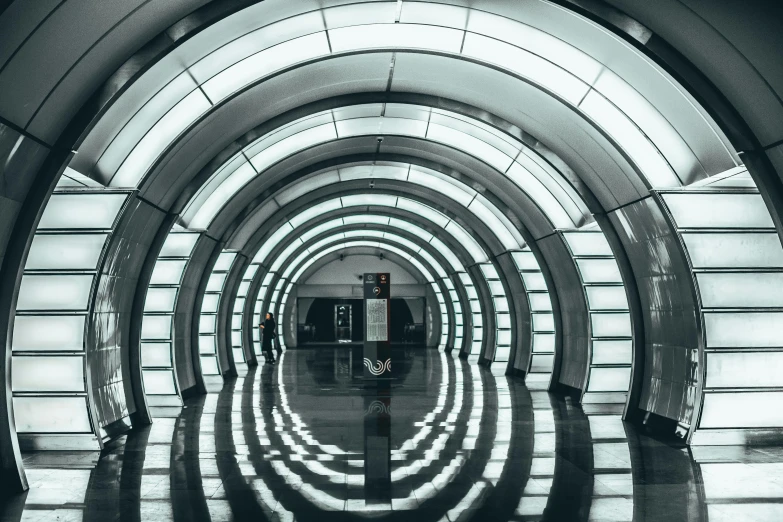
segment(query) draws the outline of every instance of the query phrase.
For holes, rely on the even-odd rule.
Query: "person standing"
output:
[[[273,364],[275,361],[273,353],[273,345],[276,335],[276,330],[275,332],[276,325],[272,313],[267,313],[264,322],[260,327],[262,336],[262,351],[266,363]]]

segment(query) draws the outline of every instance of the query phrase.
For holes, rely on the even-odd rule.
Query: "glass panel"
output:
[[[532,356],[530,372],[533,373],[550,373],[553,368],[554,355],[542,354],[536,354]]]
[[[525,285],[525,288],[529,291],[541,290],[546,291],[547,289],[545,281],[543,275],[539,272],[525,272],[521,274]]]
[[[213,294],[204,294],[202,303],[201,313],[216,313],[218,308],[220,296],[222,294],[211,293]]]
[[[718,313],[704,312],[705,327],[708,347],[777,347],[781,345],[780,336],[780,326],[783,322],[783,312],[752,313],[734,312]]]
[[[127,157],[110,182],[111,186],[118,187],[135,187],[156,158],[162,154],[167,146],[175,140],[176,136],[182,132],[202,114],[209,110],[212,105],[200,90],[196,89],[190,93],[175,105],[152,126]]]
[[[631,336],[631,331],[630,314],[624,313],[591,313],[590,316],[592,328],[592,333],[593,337],[614,337]]]
[[[509,360],[510,352],[510,346],[498,346],[495,351],[494,360],[497,362],[506,362]]]
[[[170,260],[158,259],[153,270],[150,281],[150,284],[179,284],[187,262],[186,260]]]
[[[629,387],[631,368],[591,368],[590,373],[587,391],[592,392],[622,391],[627,391]]]
[[[236,257],[236,252],[223,252],[219,254],[219,255],[215,265],[212,271],[229,271]]]
[[[632,340],[594,340],[592,347],[593,354],[591,364],[631,364],[632,360]]]
[[[177,394],[173,376],[173,371],[167,370],[144,370],[142,373],[145,393],[149,395],[173,395]]]
[[[329,37],[333,52],[341,52],[362,49],[389,48],[412,48],[432,50],[459,54],[463,36],[463,31],[431,25],[401,24],[372,24],[370,25],[358,25],[329,30]]]
[[[301,212],[289,220],[292,226],[298,227],[310,220],[316,218],[333,210],[337,210],[343,206],[340,199],[333,199],[315,205]],[[257,256],[253,259],[261,261],[265,260]]]
[[[81,392],[85,391],[84,368],[84,356],[13,356],[12,361],[12,392]]]
[[[509,314],[496,314],[496,324],[497,328],[502,329],[507,329],[511,328],[511,320]]]
[[[235,301],[233,309],[233,313],[238,314],[242,314],[244,310],[246,299],[245,297],[238,297]]]
[[[92,275],[23,275],[17,305],[17,310],[86,310],[88,305],[93,277]]]
[[[13,350],[20,351],[83,351],[83,339],[86,316],[30,316],[16,315],[13,333]]]
[[[620,286],[608,286],[604,287],[598,286],[585,286],[590,310],[628,310],[628,306],[624,287]]]
[[[682,236],[686,245],[691,262],[694,268],[722,267],[733,268],[756,267],[783,267],[783,252],[778,235],[773,232],[770,233],[683,233]]]
[[[242,279],[244,281],[251,281],[254,277],[260,265],[252,264],[247,267]]]
[[[91,270],[96,268],[106,239],[108,234],[86,234],[82,235],[72,234],[36,234],[32,242],[25,269],[78,269]]]
[[[493,63],[531,80],[546,89],[569,101],[573,105],[578,104],[589,91],[589,86],[573,75],[549,61],[525,50],[502,41],[468,32],[465,37],[462,53],[467,56],[486,62]]]
[[[206,291],[211,292],[217,292],[221,291],[226,280],[227,274],[223,273],[212,273],[209,278],[206,289]]]
[[[242,281],[238,287],[237,294],[237,295],[241,297],[246,296],[250,286],[250,281],[244,281],[243,282]]]
[[[773,273],[753,272],[751,273],[696,273],[697,280],[703,308],[721,307],[733,308],[776,307],[783,307],[783,273]]]
[[[509,307],[507,299],[504,297],[493,297],[494,307],[496,312],[509,312]]]
[[[497,333],[496,344],[499,346],[509,346],[511,343],[511,330],[498,330]]]
[[[609,256],[613,255],[610,247],[603,233],[599,232],[564,232],[563,235],[573,255],[578,256]]]
[[[216,354],[216,337],[213,335],[199,335],[199,354]]]
[[[531,311],[551,311],[552,309],[551,301],[548,293],[528,293],[527,295],[529,300]]]
[[[660,153],[642,132],[628,117],[609,101],[594,90],[587,93],[578,107],[608,132],[620,145],[643,172],[645,177],[653,187],[675,187],[680,186],[680,182],[669,165]]]
[[[242,332],[240,331],[232,331],[231,334],[231,338],[232,346],[242,347]]]
[[[621,276],[615,260],[613,259],[575,259],[581,275],[582,279],[584,283],[593,283],[622,282]]]
[[[199,322],[199,333],[215,333],[216,325],[216,315],[205,315],[201,314]]]
[[[534,333],[533,336],[533,352],[541,352],[550,353],[554,352],[555,344],[555,334],[538,333]]]
[[[476,327],[480,327],[483,326],[483,317],[481,313],[473,313],[472,316],[472,326]]]
[[[13,397],[14,414],[17,432],[22,433],[90,433],[91,429],[85,397]]]
[[[173,312],[176,301],[177,292],[177,288],[148,288],[145,301],[144,312]]]
[[[235,330],[240,330],[242,326],[242,316],[238,315],[233,315],[231,321],[231,328]]]
[[[742,392],[738,393],[705,393],[700,425],[701,428],[748,428],[783,427],[783,410],[780,406],[783,400],[783,392]]]
[[[246,85],[283,68],[308,59],[329,54],[329,47],[325,32],[321,31],[284,42],[254,54],[219,73],[203,84],[203,88],[209,99],[216,103]]]
[[[145,315],[143,318],[141,339],[165,339],[167,340],[171,338],[171,316],[167,315],[162,315],[158,316],[154,315]]]
[[[190,256],[199,238],[200,234],[190,233],[169,233],[159,254],[159,257],[181,257],[186,258]]]
[[[494,296],[505,296],[505,290],[503,286],[501,281],[487,281],[488,287],[489,285],[490,294]]]
[[[216,357],[202,356],[201,355],[200,360],[203,375],[219,375],[219,372]]]
[[[706,386],[710,388],[775,387],[783,387],[783,374],[780,370],[783,366],[783,353],[779,352],[722,353],[706,353],[707,359]]]
[[[142,367],[172,367],[171,350],[171,343],[151,343],[143,342],[141,345],[141,351]]]
[[[543,314],[538,313],[532,314],[533,324],[533,332],[554,332],[554,323],[553,314]]]
[[[476,291],[474,286],[470,285],[472,286],[465,286],[465,290],[469,300],[478,300],[478,296],[477,291]]]
[[[524,251],[520,252],[512,252],[511,254],[513,259],[519,270],[538,270],[539,266],[537,262],[533,253],[528,251]]]
[[[671,212],[679,228],[773,228],[774,224],[761,196],[757,194],[662,194],[663,199]]]
[[[46,206],[38,226],[39,229],[108,229],[112,228],[115,219],[126,199],[128,194],[89,194],[67,193],[65,194],[53,194]]]

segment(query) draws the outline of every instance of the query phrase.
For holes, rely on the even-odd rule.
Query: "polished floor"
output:
[[[231,520],[280,521],[382,520],[419,521],[603,521],[783,521],[783,448],[702,447],[689,449],[661,443],[622,423],[618,414],[580,407],[543,391],[544,378],[530,379],[530,384],[434,350],[400,349],[393,354],[394,379],[370,386],[363,380],[361,349],[337,347],[286,351],[278,364],[252,368],[232,382],[214,381],[210,394],[189,400],[182,409],[116,441],[100,453],[49,452],[26,455],[30,491],[2,501],[1,521],[227,521]]]

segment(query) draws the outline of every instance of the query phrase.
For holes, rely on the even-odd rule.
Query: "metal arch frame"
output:
[[[375,193],[383,192],[386,194],[416,200],[435,209],[447,209],[446,215],[451,218],[450,214],[455,214],[456,202],[451,203],[447,206],[443,205],[432,205],[432,199],[437,200],[438,196],[431,191],[420,190],[423,195],[413,196],[409,193],[402,191],[395,193],[392,190],[403,188],[395,184],[390,185],[391,189],[382,188],[380,182],[375,190]],[[357,193],[361,194],[362,187],[358,187],[356,190],[361,192],[348,191],[350,190],[344,186],[342,188],[333,186],[330,190],[327,186],[319,190],[318,197],[311,199],[305,204],[299,203],[300,208],[306,205],[311,206],[336,197],[352,195]],[[479,230],[483,232],[482,234],[474,234],[474,238],[481,243],[491,237],[492,232],[482,223],[479,223],[477,219],[475,221],[471,218],[468,222],[467,230]],[[494,314],[489,314],[487,310],[483,305],[484,321],[485,326],[490,324],[490,330],[494,328]],[[290,207],[302,197],[285,206],[286,214],[291,215]],[[489,255],[486,262],[495,264],[495,254]],[[356,186],[362,182],[346,182],[341,185],[349,185]],[[499,273],[503,273],[502,267],[495,265]],[[514,272],[513,277],[519,278],[519,272]],[[461,220],[460,224],[465,227],[466,220]],[[328,189],[329,195],[324,194]],[[513,303],[510,303],[510,307],[513,307]],[[490,307],[494,310],[494,304]],[[482,247],[487,250],[486,245]],[[510,277],[506,273],[505,277]],[[484,304],[490,304],[488,301]],[[480,279],[485,280],[482,276]],[[490,249],[488,253],[493,251]],[[443,197],[440,201],[443,202]],[[481,288],[481,285],[476,286]],[[480,242],[478,238],[481,238]]]
[[[199,23],[188,24],[188,30],[186,30],[184,34],[188,36],[202,29],[207,25],[212,23],[216,18],[209,18],[207,22],[201,22],[206,18],[200,18],[199,13],[197,13],[189,17],[193,20],[198,19]],[[660,48],[649,46],[636,46],[643,52],[648,56],[653,56],[658,63],[662,63],[665,59],[665,55],[663,59],[657,54],[660,50]],[[564,2],[558,2],[567,8],[575,10],[581,13],[581,9]],[[41,177],[48,179],[52,174],[51,170],[47,171],[44,169],[42,169],[43,175],[42,173]],[[604,24],[616,33],[620,32],[617,28],[613,27],[610,23],[604,21]],[[778,217],[773,211],[773,216],[776,220],[776,225],[780,234],[780,227]],[[84,109],[80,111],[80,115],[85,116],[90,113],[92,109],[88,110]],[[170,45],[172,48],[178,45],[182,41],[188,40],[187,38],[183,38],[175,43]],[[30,202],[24,206],[28,209],[35,207],[34,202]],[[8,446],[8,442],[4,440],[3,442],[3,446],[6,450],[3,454],[8,454],[7,448]],[[596,19],[600,21],[603,20],[599,14],[598,14],[590,18]],[[71,130],[78,129],[81,124],[73,125]],[[774,169],[770,166],[768,160],[765,165],[772,170],[773,173],[774,173]],[[754,177],[759,177],[758,170],[754,169]],[[747,135],[752,136],[752,132],[748,130]],[[672,67],[676,67],[676,65],[667,67],[667,69],[671,69]],[[707,83],[708,87],[712,87],[708,80]],[[686,67],[690,65],[685,59]],[[43,185],[46,186],[47,184],[45,179]],[[17,457],[15,460],[19,463],[20,461]],[[1,292],[5,295],[10,295],[5,292]],[[780,199],[779,197],[776,197],[776,201]],[[211,9],[213,6],[207,6]],[[691,68],[695,70],[695,66]],[[88,103],[85,107],[89,107]],[[54,160],[54,164],[58,163]],[[765,190],[765,198],[767,196]],[[130,83],[132,79],[127,82]],[[20,469],[22,467],[16,466]],[[189,30],[191,32],[186,32]],[[772,176],[774,179],[774,174]]]
[[[441,229],[422,217],[404,210],[390,207],[375,207],[383,210],[374,210],[372,214],[392,217],[398,219],[406,219],[412,222],[430,234],[437,235]],[[366,207],[350,207],[331,211],[321,215],[303,224],[309,230],[331,220],[358,215],[365,212]],[[453,241],[450,234],[446,234],[438,238],[447,245],[463,266],[471,263],[466,261],[471,258],[458,242]],[[260,270],[257,270],[249,289],[244,312],[245,317],[252,316],[253,309],[251,295],[256,296],[263,278]],[[249,247],[249,252],[257,251],[259,247],[272,232],[270,230],[279,225],[281,221],[279,220],[273,223],[265,223],[259,231],[262,235],[257,238],[256,246]],[[463,311],[468,310],[467,298],[460,279],[456,278],[455,288],[458,293]],[[438,251],[436,258],[441,258]],[[443,265],[450,266],[450,262]],[[463,347],[454,347],[459,350]],[[246,336],[245,340],[249,341]]]
[[[442,270],[448,274],[445,269],[449,264],[433,247],[416,236],[394,227],[371,224],[366,225],[353,225],[326,231],[311,238],[290,254],[287,260],[293,262],[313,245],[330,238],[349,231],[379,231],[390,232],[395,239],[389,239],[396,247],[414,257],[425,266],[433,277],[433,281],[424,280],[424,283],[435,283],[441,289],[441,293],[448,294],[448,289],[446,289],[437,275],[438,271],[427,260],[422,258],[397,241],[396,238],[401,238],[412,242],[422,249],[426,249],[428,254],[432,256]],[[267,303],[272,296],[273,290],[277,283],[282,277],[278,271],[270,282],[267,294],[262,302]],[[446,312],[453,318],[453,304],[446,298]],[[281,290],[285,296],[285,289],[296,283],[294,279],[288,279]],[[343,242],[347,243],[359,239],[364,239],[363,235],[358,237],[343,238]],[[379,238],[375,236],[367,236],[365,240],[383,242],[384,238]],[[291,275],[296,275],[301,263],[291,271]],[[323,245],[319,250],[327,249],[327,245]],[[314,256],[319,255],[313,251]]]
[[[324,57],[324,56],[318,57],[320,58],[313,60],[316,61],[323,61],[328,59],[333,56],[331,54]],[[540,85],[536,83],[536,87],[540,90],[546,91],[547,90]],[[524,79],[520,77],[518,79],[532,83],[532,81],[527,79]],[[478,60],[477,59],[477,63],[481,63],[483,65],[487,65],[483,62],[478,62]],[[465,57],[461,57],[461,59],[465,59]],[[597,63],[601,63],[599,60]],[[399,51],[402,52],[406,52],[404,51]],[[373,51],[372,49],[369,51]],[[358,51],[356,52],[360,52],[362,51]]]
[[[430,232],[441,228],[422,217],[404,210],[391,207],[373,207],[359,206],[339,209],[321,216],[317,219],[328,219],[338,215],[343,216],[353,215],[363,212],[366,208],[379,209],[371,212],[375,214],[390,215],[400,217],[415,223]],[[473,264],[471,258],[461,246],[451,238],[451,234],[447,234],[440,238],[460,260],[464,267]],[[254,278],[258,282],[251,286],[245,305],[245,311],[246,317],[252,317],[252,304],[257,298],[256,293],[265,275],[267,264],[263,274],[261,269],[257,271]],[[284,212],[279,213],[280,219],[271,224],[272,218],[265,225],[265,234],[269,234],[269,229],[274,229],[280,222],[285,220]],[[280,243],[270,254],[270,258],[286,249],[286,243]],[[311,220],[308,224],[308,228],[312,227],[321,222]],[[249,254],[258,250],[257,246],[247,250]],[[258,241],[259,246],[263,240],[264,235]],[[311,196],[311,200],[316,199],[315,195]],[[470,307],[464,307],[463,312],[468,309]],[[457,286],[461,288],[461,280]],[[317,205],[318,201],[310,202]],[[464,299],[464,289],[461,294]],[[482,308],[488,304],[484,303]],[[290,242],[291,235],[288,236]],[[467,343],[467,339],[462,342]]]
[[[415,258],[416,254],[393,238],[362,237],[346,238],[337,238],[332,231],[331,236],[327,233],[319,239],[324,240],[330,237],[335,237],[335,240],[322,246],[312,255],[317,259],[322,260],[321,253],[331,247],[344,243],[347,250],[364,248],[365,245],[352,245],[352,243],[367,241],[380,244],[377,249],[386,250],[392,261],[414,273],[418,273],[425,287],[425,294],[432,292],[428,284],[436,284],[443,294],[444,288],[437,277],[433,278],[433,281],[428,281],[416,266],[395,253],[390,247],[397,249]],[[278,273],[272,280],[267,295],[264,300],[264,304],[268,303],[275,284],[279,282],[281,278]],[[299,280],[288,280],[281,288],[281,294],[285,295]],[[416,259],[432,274],[436,272],[429,263],[421,258]],[[286,310],[280,310],[281,305],[278,301],[276,312],[282,323]],[[441,313],[448,313],[454,309],[447,304],[445,310],[440,310],[441,306],[437,301],[437,307]],[[438,330],[442,331],[443,326],[440,321],[439,314],[437,320]],[[299,269],[306,260],[295,266]],[[377,248],[366,245],[370,250]],[[323,255],[327,258],[331,253]],[[294,254],[293,259],[299,257]],[[314,268],[309,266],[308,270]]]

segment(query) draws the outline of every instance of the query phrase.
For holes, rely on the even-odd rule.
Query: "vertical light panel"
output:
[[[177,230],[169,233],[159,253],[151,276],[146,298],[142,328],[141,361],[142,365],[142,378],[149,406],[169,406],[181,402],[181,395],[174,368],[175,363],[174,340],[176,333],[174,329],[174,314],[183,276],[200,234],[195,232]]]
[[[85,351],[85,338],[97,274],[101,267],[103,252],[128,196],[127,192],[73,190],[59,184],[46,206],[32,242],[24,270],[18,297],[14,332],[12,337],[11,380],[16,426],[22,444],[27,446],[29,437],[38,448],[48,448],[47,435],[90,435],[99,431],[91,422]]]
[[[220,303],[228,274],[237,256],[236,252],[224,251],[220,253],[209,277],[204,297],[205,302],[210,301],[215,306],[207,307],[202,306],[199,325],[200,352],[202,371],[203,375],[215,375],[222,374],[226,369],[221,367],[218,355],[217,320]],[[243,354],[237,362],[244,363],[245,361]],[[236,355],[235,351],[231,353]]]
[[[696,402],[703,408],[693,414],[700,423],[690,429],[692,444],[720,444],[744,439],[743,430],[783,428],[778,402],[783,394],[783,383],[778,369],[783,358],[780,330],[783,305],[783,250],[766,206],[754,185],[739,188],[731,184],[714,183],[707,187],[700,185],[677,191],[659,191],[659,201],[668,212],[681,235],[699,297],[698,301],[706,343],[700,360],[706,365],[695,374],[704,376],[702,395]]]
[[[625,403],[625,394],[629,388],[632,357],[631,350],[610,350],[609,347],[630,346],[632,337],[629,309],[625,290],[616,261],[604,234],[595,223],[581,229],[560,232],[576,264],[589,312],[590,335],[589,344],[590,356],[588,377],[582,402],[620,405]]]
[[[528,382],[546,382],[551,375],[554,358],[554,343],[555,335],[551,301],[542,272],[534,254],[526,245],[521,251],[512,252],[511,256],[520,274],[529,305],[531,330],[530,363],[527,368],[517,368],[535,375],[527,378]]]

